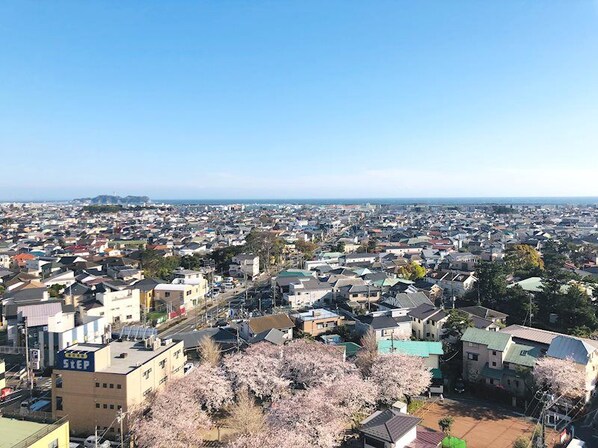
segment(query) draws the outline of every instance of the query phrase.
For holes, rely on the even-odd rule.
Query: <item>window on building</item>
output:
[[[181,351],[180,349],[174,352],[174,358],[177,359],[179,358]]]
[[[159,382],[159,384],[162,384],[166,382],[167,381],[167,377],[166,376],[162,378]]]
[[[494,360],[492,363],[493,368],[494,366],[495,368],[497,364]]]
[[[97,403],[95,404],[96,408],[100,408],[100,403]]]
[[[63,386],[63,379],[61,374],[57,374],[55,380],[55,384],[56,388],[62,388]]]
[[[60,411],[63,410],[63,398],[58,396],[56,398],[56,410]]]
[[[126,318],[127,319],[129,320],[132,319],[133,316],[131,315],[127,315]]]
[[[114,404],[110,404],[110,408],[112,411],[115,407],[115,405]]]
[[[165,297],[168,297],[166,298],[170,297],[170,292],[165,292]]]
[[[150,374],[152,370],[150,367],[149,369],[144,372],[143,371],[143,376],[145,379],[149,379]]]
[[[109,386],[110,389],[113,389],[114,388],[114,384],[111,383]]]
[[[108,405],[107,404],[103,404],[103,409],[107,409],[108,407]]]
[[[55,439],[48,444],[48,448],[58,448],[59,444],[58,443],[58,439]]]
[[[146,397],[152,392],[152,388],[151,387],[149,388],[143,392],[143,396]]]
[[[122,385],[121,384],[117,384],[117,389],[122,389]]]
[[[103,383],[103,387],[102,385],[103,388],[107,388],[107,383]]]
[[[95,385],[96,388],[99,388],[100,387],[100,383],[98,382],[96,382]]]
[[[386,446],[385,442],[377,439],[372,438],[368,436],[365,436],[365,444],[372,447],[377,448],[385,448]]]
[[[121,410],[122,408],[122,406],[121,405],[117,405],[117,410]]]
[[[474,361],[478,361],[478,356],[480,356],[476,353],[467,353],[467,359],[470,360]]]
[[[166,360],[164,359],[160,361],[159,364],[162,369],[165,368],[166,362]]]
[[[491,385],[494,385],[494,379],[490,379],[489,381]]]
[[[498,353],[494,350],[493,349],[492,353],[494,356]]]

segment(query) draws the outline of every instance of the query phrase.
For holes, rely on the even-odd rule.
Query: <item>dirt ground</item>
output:
[[[446,416],[452,416],[455,420],[451,434],[466,441],[468,448],[512,448],[513,443],[519,436],[530,437],[533,431],[533,424],[527,419],[514,415],[501,408],[472,401],[456,401],[445,399],[445,402],[431,402],[414,414],[423,419],[422,425],[439,431],[438,420]],[[547,430],[547,445],[552,447],[557,440],[555,431]]]

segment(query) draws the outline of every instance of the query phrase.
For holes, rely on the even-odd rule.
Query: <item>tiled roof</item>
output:
[[[394,443],[415,427],[422,419],[402,413],[397,410],[392,409],[388,409],[384,411],[379,411],[375,413],[367,419],[363,421],[360,431],[364,434],[387,442]]]

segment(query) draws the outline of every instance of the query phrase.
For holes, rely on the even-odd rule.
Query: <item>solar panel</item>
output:
[[[120,339],[135,340],[143,340],[147,339],[151,336],[157,336],[159,331],[155,328],[142,326],[124,326],[120,331],[115,333],[116,337]]]

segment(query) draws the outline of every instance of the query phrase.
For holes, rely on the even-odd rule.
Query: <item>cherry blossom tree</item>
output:
[[[258,447],[263,448],[291,448],[306,447],[310,446],[308,440],[305,435],[299,433],[294,431],[279,431],[269,428],[259,433],[242,436],[228,443],[227,448],[254,448]]]
[[[346,417],[337,402],[322,392],[321,388],[313,388],[306,391],[299,391],[290,397],[273,403],[268,413],[267,418],[268,424],[272,431],[300,434],[308,440],[304,446],[322,448],[332,448],[338,446],[343,439],[344,433],[348,426]]]
[[[559,359],[546,356],[537,360],[532,373],[534,380],[538,386],[549,390],[553,393],[560,396],[566,396],[572,398],[576,398],[582,396],[585,392],[585,372],[578,368],[577,364],[571,359]]]
[[[352,374],[344,377],[342,380],[335,384],[321,388],[319,393],[337,405],[347,422],[356,425],[364,418],[375,410],[379,392],[377,387],[373,382],[365,380],[358,374]]]
[[[260,343],[250,346],[245,352],[241,352],[226,356],[223,360],[223,366],[224,370],[231,381],[235,390],[248,389],[258,398],[263,399],[277,399],[289,392],[290,382],[282,377],[282,360],[281,348],[268,343]]]
[[[231,404],[234,396],[231,383],[227,378],[223,369],[206,363],[199,366],[194,369],[182,380],[187,386],[187,392],[202,409],[211,414],[218,411]]]
[[[331,345],[327,345],[317,342],[309,342],[305,340],[297,340],[285,346],[282,351],[283,356],[282,358],[281,371],[283,378],[288,380],[297,387],[304,388],[320,385],[328,385],[336,382],[348,374],[354,372],[356,369],[354,365],[343,360],[343,353],[338,346]]]
[[[372,366],[369,378],[378,388],[379,392],[379,400],[383,403],[390,404],[407,396],[419,395],[429,387],[431,382],[431,373],[425,364],[423,359],[419,357],[407,355],[400,353],[395,353],[391,354],[384,354],[377,357]]]
[[[202,434],[213,425],[210,418],[189,393],[187,385],[186,378],[170,381],[166,386],[143,405],[139,407],[131,413],[130,428],[138,446],[142,448],[186,448],[190,446],[200,446],[203,440]]]

